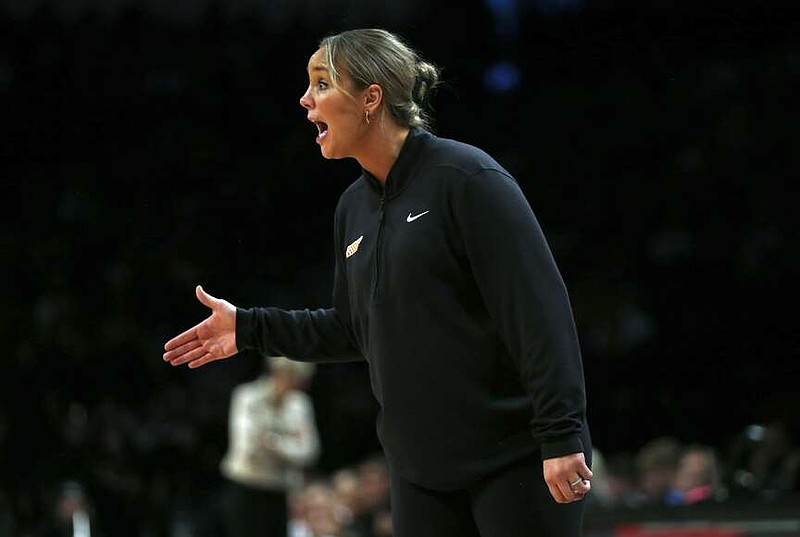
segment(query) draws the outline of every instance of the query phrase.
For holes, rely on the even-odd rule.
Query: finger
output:
[[[197,326],[195,326],[174,337],[166,343],[164,347],[166,351],[169,351],[177,348],[193,340],[197,340]]]
[[[570,486],[570,488],[573,493],[580,495],[584,495],[588,493],[591,489],[591,484],[589,480],[582,480],[580,484]]]
[[[189,368],[194,369],[202,366],[208,363],[219,359],[221,357],[213,355],[211,353],[207,353],[200,357],[189,362],[188,365]]]
[[[576,487],[573,491],[573,501],[579,501],[584,499],[591,489],[591,485],[586,485],[588,486],[581,485],[580,488]]]
[[[182,365],[202,357],[206,355],[207,351],[201,346],[200,346],[192,350],[178,355],[169,361],[170,364],[174,366]]]
[[[166,361],[172,361],[186,353],[191,351],[197,348],[202,346],[202,345],[199,339],[194,339],[186,343],[168,351],[163,354],[163,359]]]
[[[566,503],[566,499],[561,491],[558,486],[553,486],[548,483],[548,488],[553,499],[558,503]]]
[[[578,483],[574,485],[574,482],[570,484],[570,489],[573,495],[573,500],[577,501],[583,499],[587,493],[588,494],[591,489],[591,482],[587,479],[583,479]]]
[[[563,483],[565,484],[558,486],[564,498],[564,503],[569,503],[576,500],[576,495],[574,489],[570,487],[568,483]]]
[[[575,499],[574,495],[570,489],[568,483],[558,483],[557,485],[553,486],[548,485],[550,490],[551,494],[558,503],[569,503]]]

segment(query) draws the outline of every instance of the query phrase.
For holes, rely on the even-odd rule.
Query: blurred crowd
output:
[[[50,460],[42,462],[26,480],[11,481],[5,471],[0,478],[0,535],[20,537],[80,537],[79,528],[90,527],[93,537],[212,537],[220,535],[223,484],[218,472],[218,460],[210,456],[203,462],[199,432],[187,421],[181,421],[179,415],[155,417],[147,423],[139,422],[122,408],[103,407],[86,414],[86,409],[70,408],[60,432],[49,447]],[[592,493],[586,498],[590,524],[594,515],[608,513],[624,514],[655,507],[679,509],[685,506],[728,505],[732,509],[764,507],[793,498],[800,508],[800,445],[795,416],[776,418],[743,426],[726,445],[711,446],[668,435],[653,438],[633,452],[604,452],[600,447],[594,451]],[[388,472],[382,454],[375,452],[329,472],[313,464],[289,494],[289,537],[388,537],[392,535]],[[168,403],[161,408],[175,408]]]
[[[717,446],[682,440],[670,435],[657,437],[647,442],[634,453],[618,452],[606,454],[599,450],[595,451],[593,493],[590,502],[596,509],[691,505],[732,502],[736,505],[751,501],[763,504],[800,494],[800,446],[798,442],[796,416],[786,418],[776,417],[763,423],[747,425],[733,437],[727,445]]]

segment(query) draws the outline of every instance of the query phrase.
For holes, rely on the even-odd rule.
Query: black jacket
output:
[[[579,344],[567,291],[534,213],[514,178],[485,152],[466,144],[438,137],[422,129],[412,129],[384,185],[365,171],[341,196],[335,214],[336,265],[332,309],[288,311],[276,308],[237,309],[237,348],[317,362],[368,359],[372,388],[380,406],[378,434],[391,467],[408,480],[429,487],[445,489],[464,485],[500,466],[535,453],[545,458],[581,451],[591,455],[585,416],[584,380]]]

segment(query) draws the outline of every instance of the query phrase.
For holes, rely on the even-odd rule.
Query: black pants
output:
[[[262,490],[228,482],[222,502],[221,519],[223,534],[227,537],[286,537],[287,533],[288,515],[287,494],[283,491]]]
[[[558,505],[552,497],[543,479],[541,461],[531,457],[494,474],[467,488],[453,491],[437,491],[421,488],[392,473],[392,516],[394,531],[393,537],[579,537],[582,533],[584,501]]]

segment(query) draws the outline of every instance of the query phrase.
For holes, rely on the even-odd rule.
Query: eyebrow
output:
[[[322,64],[318,64],[313,66],[309,67],[309,72],[328,72],[328,67]]]

